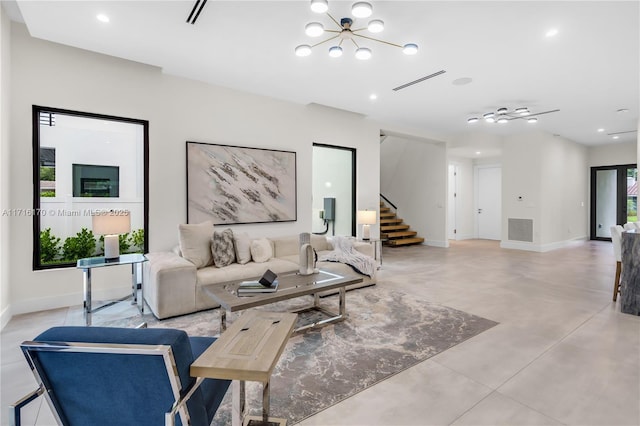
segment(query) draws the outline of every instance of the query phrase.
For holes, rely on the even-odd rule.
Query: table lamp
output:
[[[357,212],[357,220],[358,224],[363,224],[362,233],[362,240],[370,240],[370,225],[376,224],[376,211],[361,210]]]
[[[130,212],[120,210],[116,212],[112,210],[98,213],[92,216],[92,228],[95,235],[104,235],[104,255],[105,259],[115,259],[119,258],[119,234],[129,233],[131,229]]]

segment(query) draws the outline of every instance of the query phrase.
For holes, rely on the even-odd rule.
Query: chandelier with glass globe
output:
[[[343,52],[342,44],[352,42],[355,47],[355,58],[363,60],[369,59],[372,55],[371,49],[361,45],[357,42],[373,41],[401,48],[406,55],[413,55],[417,53],[419,47],[414,43],[409,43],[402,45],[393,43],[362,34],[365,30],[374,34],[382,32],[384,28],[384,22],[379,19],[370,20],[367,26],[362,28],[354,28],[354,20],[346,16],[337,21],[328,11],[328,0],[311,0],[311,11],[321,14],[325,13],[339,29],[325,29],[321,22],[309,22],[305,27],[305,33],[311,37],[319,37],[326,33],[334,34],[329,38],[314,44],[302,44],[295,48],[296,55],[302,57],[310,55],[314,47],[333,41],[335,44],[328,49],[329,56],[336,58],[342,56]],[[351,13],[356,18],[364,19],[370,17],[373,12],[373,6],[367,2],[357,2],[352,5]]]

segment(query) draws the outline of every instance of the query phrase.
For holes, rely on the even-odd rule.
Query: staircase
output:
[[[397,217],[395,213],[382,201],[380,203],[380,226],[381,238],[384,244],[388,246],[399,246],[416,244],[420,244],[424,242],[424,238],[417,237],[417,232],[411,231],[409,225],[404,224],[403,219]]]

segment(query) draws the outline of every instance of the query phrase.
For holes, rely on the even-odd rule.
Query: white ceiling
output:
[[[354,27],[366,26],[369,19],[382,19],[387,27],[377,37],[399,44],[414,42],[421,48],[416,56],[405,56],[399,48],[373,42],[360,42],[373,50],[373,59],[361,62],[353,57],[353,48],[345,43],[345,54],[339,59],[327,57],[328,45],[317,46],[308,58],[295,57],[294,46],[318,42],[304,35],[304,24],[315,20],[332,29],[329,17],[311,12],[308,1],[208,1],[195,26],[185,23],[195,1],[45,1],[17,0],[18,9],[32,36],[160,67],[167,73],[303,104],[316,103],[364,114],[383,123],[383,127],[412,129],[443,140],[475,128],[498,134],[518,133],[533,126],[586,145],[636,141],[636,133],[624,133],[615,141],[608,133],[637,131],[640,90],[640,10],[638,1],[372,1],[374,12],[370,18],[354,22]],[[467,123],[466,119],[503,106],[511,109],[526,105],[533,113],[555,109],[561,112],[541,116],[535,126],[518,119],[507,124]],[[329,1],[329,12],[338,19],[349,15],[352,1]],[[392,88],[441,70],[444,74],[396,92]],[[98,12],[110,16],[107,25],[95,19]],[[453,85],[458,78],[472,78],[470,85]],[[554,38],[544,36],[551,27],[559,31]],[[368,97],[374,92],[379,97],[373,102]]]

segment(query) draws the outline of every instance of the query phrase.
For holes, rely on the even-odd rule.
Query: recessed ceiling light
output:
[[[545,34],[545,36],[549,38],[552,37],[556,36],[558,33],[558,29],[554,28],[550,28]]]
[[[477,117],[473,117],[468,119],[468,123],[472,124],[473,123],[477,122],[479,119]]]
[[[508,119],[505,117],[500,117],[497,121],[497,123],[504,124],[508,122]]]
[[[616,111],[616,112],[620,114],[624,113],[628,113],[630,111],[627,109],[620,109]]]
[[[531,117],[527,119],[527,122],[530,123],[537,123],[538,119],[535,117]]]
[[[468,84],[472,82],[472,78],[466,77],[462,77],[464,78],[459,78],[453,81],[452,84],[458,86],[460,86]]]
[[[615,135],[611,138],[615,139],[619,139],[620,136],[619,135]]]
[[[370,100],[375,100],[379,97],[375,94],[371,94],[369,97]]]
[[[599,128],[598,127],[597,132],[603,132],[606,130],[603,128]]]
[[[476,155],[480,155],[482,153],[480,151],[476,151],[475,153]]]
[[[104,23],[108,23],[110,20],[108,16],[104,14],[98,14],[95,18]]]

